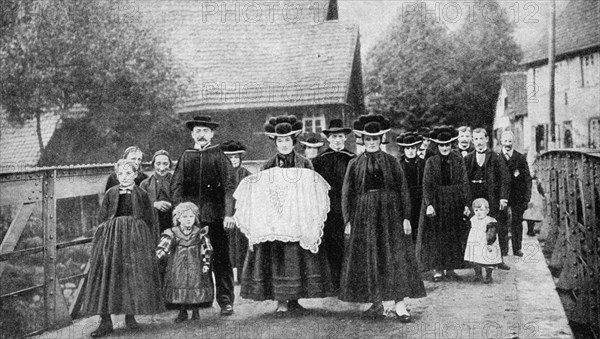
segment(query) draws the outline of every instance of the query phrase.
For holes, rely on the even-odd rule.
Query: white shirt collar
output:
[[[211,146],[211,143],[210,142],[208,143],[203,147],[199,146],[200,145],[196,143],[194,146],[194,148],[198,150],[202,150],[206,149]]]

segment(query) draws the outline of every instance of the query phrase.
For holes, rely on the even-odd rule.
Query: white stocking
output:
[[[389,313],[387,312],[393,311],[394,307],[394,301],[392,300],[388,301],[383,301],[384,314],[385,313]]]
[[[406,308],[405,305],[404,301],[397,301],[395,305],[395,310],[398,315],[409,315],[409,313]]]

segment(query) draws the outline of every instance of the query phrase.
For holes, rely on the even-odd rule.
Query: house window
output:
[[[303,132],[306,132],[321,133],[322,130],[325,129],[325,116],[322,114],[317,114],[313,115],[308,115],[304,116],[302,120],[303,124]]]
[[[589,136],[590,134],[589,147],[592,148],[596,148],[594,149],[600,148],[600,117],[598,117],[590,119],[589,124]]]
[[[597,58],[594,58],[594,54],[589,54],[581,58],[582,68],[582,87],[591,87],[597,85],[599,80],[598,79],[599,76],[598,71],[599,66]]]

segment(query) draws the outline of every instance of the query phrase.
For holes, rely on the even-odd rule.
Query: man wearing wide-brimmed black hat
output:
[[[221,315],[231,315],[233,311],[234,294],[233,277],[233,271],[228,252],[229,248],[227,230],[234,228],[235,224],[233,217],[233,194],[235,187],[232,164],[228,158],[218,146],[210,143],[219,124],[207,116],[200,116],[186,122],[186,127],[191,131],[191,135],[195,143],[194,148],[188,149],[180,157],[171,182],[172,199],[175,206],[182,202],[191,201],[199,207],[201,227],[209,226],[209,236],[214,250],[213,257],[213,270],[215,277],[217,302],[221,308]]]
[[[348,164],[355,155],[345,148],[345,142],[348,134],[352,131],[350,128],[344,127],[341,119],[332,119],[328,129],[322,130],[329,143],[329,147],[314,159],[313,163],[315,170],[330,184],[331,188],[329,192],[330,204],[330,210],[325,223],[323,239],[323,245],[326,249],[329,262],[331,267],[333,283],[336,288],[339,288],[341,270],[343,261],[344,245],[344,222],[341,205],[342,189],[344,178]]]

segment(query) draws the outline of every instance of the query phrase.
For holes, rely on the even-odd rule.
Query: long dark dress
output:
[[[90,267],[83,302],[82,313],[90,315],[95,314],[154,314],[164,311],[164,302],[160,292],[160,283],[155,248],[158,238],[158,233],[150,201],[145,191],[134,185],[131,193],[120,194],[118,185],[107,191],[99,214],[100,220],[104,221],[95,232],[90,259]]]
[[[172,177],[172,173],[167,173],[162,177],[155,173],[145,179],[140,183],[140,187],[147,192],[151,202],[164,201],[171,202],[171,197],[170,184]],[[158,210],[153,208],[159,227],[159,232],[161,232],[172,227],[172,208],[164,212]]]
[[[406,297],[418,298],[426,295],[424,285],[419,273],[412,238],[404,233],[403,220],[409,218],[411,210],[407,184],[399,161],[391,155],[379,151],[372,153],[365,152],[350,162],[345,178],[343,188],[342,205],[345,221],[351,223],[351,233],[346,248],[341,280],[340,300],[354,302],[373,302],[391,300],[401,301]]]
[[[254,251],[248,251],[244,265],[240,297],[259,301],[266,300],[284,301],[289,300],[297,300],[301,298],[321,298],[333,295],[330,270],[326,254],[321,248],[316,254],[301,247],[298,242],[266,241],[253,246]],[[277,167],[290,168],[294,167],[313,169],[311,162],[293,151],[287,156],[277,155],[266,162],[262,169]]]
[[[428,159],[425,165],[423,181],[423,197],[417,241],[417,256],[421,270],[440,269],[456,269],[466,267],[463,258],[469,227],[463,218],[464,207],[470,205],[471,199],[470,189],[465,167],[462,156],[456,152],[450,152],[449,156],[436,155]],[[428,205],[432,205],[436,213],[435,217],[426,217],[426,209]]]
[[[413,242],[416,244],[419,222],[423,191],[422,190],[422,185],[425,162],[426,161],[417,156],[411,159],[401,156],[400,160],[406,179],[408,185],[411,203],[411,212],[410,219],[412,230],[411,234]]]
[[[245,256],[248,249],[248,241],[244,234],[237,228],[229,233],[229,254],[231,263],[233,268],[236,268],[238,280],[241,280],[241,276],[244,263]],[[252,174],[245,168],[241,166],[235,169],[235,173],[234,177],[235,181],[235,185],[236,189],[242,179]]]
[[[330,206],[330,211],[327,216],[325,223],[322,247],[326,250],[331,269],[333,283],[336,288],[339,288],[344,252],[344,221],[342,211],[342,190],[345,174],[349,163],[355,156],[353,153],[345,149],[338,151],[328,148],[313,160],[314,170],[323,177],[331,187],[329,192]]]
[[[212,249],[210,242],[206,233],[207,229],[201,231],[199,227],[194,226],[190,234],[185,235],[178,226],[164,231],[159,248],[163,248],[170,254],[168,262],[164,290],[165,301],[170,304],[176,304],[181,307],[190,308],[197,307],[206,302],[211,302],[214,298],[214,286],[211,271],[203,272],[203,267],[210,267],[210,260]]]

